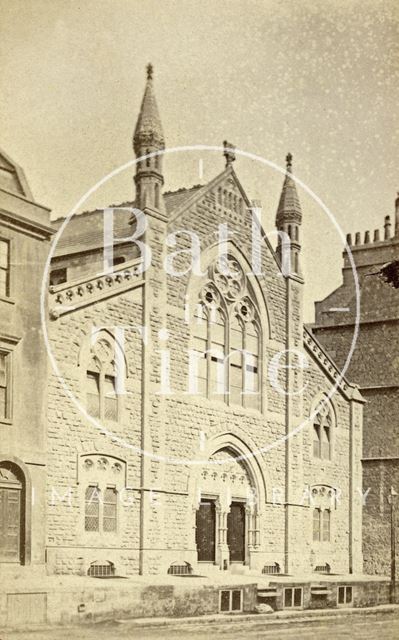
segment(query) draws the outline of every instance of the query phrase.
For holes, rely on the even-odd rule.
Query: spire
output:
[[[154,73],[153,66],[150,62],[146,67],[147,75],[147,79],[146,86],[133,138],[133,145],[136,155],[140,155],[143,146],[155,146],[159,149],[164,149],[165,144],[162,126],[156,101],[153,84],[153,75]]]
[[[286,173],[277,210],[276,219],[276,227],[279,233],[277,252],[281,259],[284,246],[288,246],[285,242],[289,237],[290,256],[290,271],[300,276],[299,254],[301,248],[299,232],[302,220],[302,213],[299,198],[297,193],[295,181],[292,176],[292,164],[293,156],[289,152],[286,157]]]
[[[153,82],[154,69],[151,63],[146,66],[146,85],[133,138],[133,147],[136,157],[144,159],[138,161],[136,168],[135,182],[136,186],[136,205],[141,209],[150,208],[165,213],[165,208],[162,195],[162,188],[164,181],[162,170],[163,158],[162,152],[165,148],[165,143],[161,121],[155,97]]]
[[[301,207],[296,188],[295,182],[292,178],[292,163],[293,157],[291,153],[288,153],[286,157],[286,176],[283,185],[276,216],[276,225],[278,229],[286,222],[301,224],[302,218],[302,214]]]

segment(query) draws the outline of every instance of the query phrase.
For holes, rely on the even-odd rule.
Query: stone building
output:
[[[136,198],[108,211],[91,211],[57,221],[59,232],[51,263],[48,329],[53,369],[48,382],[48,471],[47,556],[49,572],[118,575],[193,571],[203,573],[220,570],[310,574],[315,571],[361,572],[361,485],[362,399],[356,387],[340,377],[338,368],[304,326],[302,316],[303,280],[300,265],[302,215],[289,156],[276,219],[280,239],[276,252],[257,225],[262,240],[256,256],[262,269],[254,275],[252,250],[253,222],[251,203],[233,168],[234,149],[225,143],[225,169],[207,184],[164,192],[164,137],[149,67],[145,91],[133,139],[134,152],[139,159],[135,171]],[[141,224],[131,207],[144,211],[146,229],[141,239],[152,252],[149,261],[131,237]],[[103,239],[112,215],[115,253]],[[191,253],[197,237],[201,246],[200,265],[196,264]],[[235,235],[220,241],[220,224],[227,224]],[[290,269],[284,276],[281,265],[288,245]]]
[[[31,569],[44,571],[45,555],[46,427],[47,354],[42,336],[39,300],[45,261],[49,250],[49,240],[54,232],[50,225],[49,210],[35,202],[22,169],[11,160],[6,153],[0,150],[0,555],[1,575],[12,572],[23,564],[25,573]]]
[[[382,233],[377,229],[371,237],[367,230],[362,241],[359,231],[352,240],[351,234],[347,238],[359,281],[360,297],[359,333],[347,373],[361,388],[362,395],[365,399],[363,441],[363,479],[365,492],[369,490],[363,513],[363,547],[365,570],[370,573],[390,574],[390,506],[387,499],[392,485],[399,492],[399,347],[398,336],[399,314],[399,291],[385,283],[376,275],[383,265],[399,258],[399,197],[395,204],[395,220],[393,233],[391,229],[390,217],[386,216]],[[348,254],[344,251],[343,284],[323,301],[316,303],[316,324],[312,331],[341,368],[347,357],[355,328],[356,306],[355,283]]]

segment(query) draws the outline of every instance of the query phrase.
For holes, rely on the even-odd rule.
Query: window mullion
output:
[[[244,322],[243,333],[243,340],[242,361],[241,359],[242,365],[242,405],[245,409],[247,405],[246,387],[247,377],[246,371],[247,363],[246,351],[247,345],[247,326]]]
[[[209,399],[211,395],[211,356],[210,352],[211,346],[211,310],[209,310],[207,314],[207,331],[206,354],[206,397]]]
[[[224,361],[223,365],[224,369],[224,386],[225,384],[224,393],[224,400],[226,404],[230,405],[230,341],[230,319],[228,313],[226,313],[225,320],[225,334],[224,332],[225,340]]]
[[[99,374],[99,390],[100,412],[100,420],[102,421],[104,420],[105,412],[105,400],[104,396],[105,380],[105,376],[104,367],[102,367]]]

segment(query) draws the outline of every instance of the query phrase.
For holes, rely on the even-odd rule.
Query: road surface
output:
[[[247,621],[219,622],[177,623],[172,626],[165,626],[149,628],[139,628],[127,622],[119,623],[108,622],[74,627],[24,632],[0,632],[0,640],[76,640],[146,640],[203,640],[211,638],[215,640],[327,640],[399,640],[399,618],[398,613],[338,616],[327,620],[316,620],[309,622],[294,620],[283,624],[271,625],[255,619]]]

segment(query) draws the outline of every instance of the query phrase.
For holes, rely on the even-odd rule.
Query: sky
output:
[[[399,3],[391,0],[163,0],[0,0],[0,117],[1,127],[0,146],[24,169],[36,200],[52,209],[53,217],[68,214],[82,196],[105,175],[133,159],[132,136],[144,88],[146,64],[151,61],[155,70],[155,87],[167,147],[194,145],[220,146],[225,138],[239,149],[282,167],[287,151],[293,153],[295,174],[316,197],[299,188],[303,212],[303,266],[306,283],[305,320],[312,321],[313,301],[323,298],[340,284],[343,242],[337,227],[344,233],[382,228],[385,215],[394,213],[394,201],[399,185],[397,154],[399,123]],[[273,227],[283,176],[269,165],[239,155],[234,166],[249,197],[261,201],[266,232]],[[197,151],[169,154],[164,160],[165,190],[207,182],[224,169],[223,153]],[[133,199],[132,166],[93,194],[81,207],[85,209]],[[330,218],[318,200],[332,213]]]

